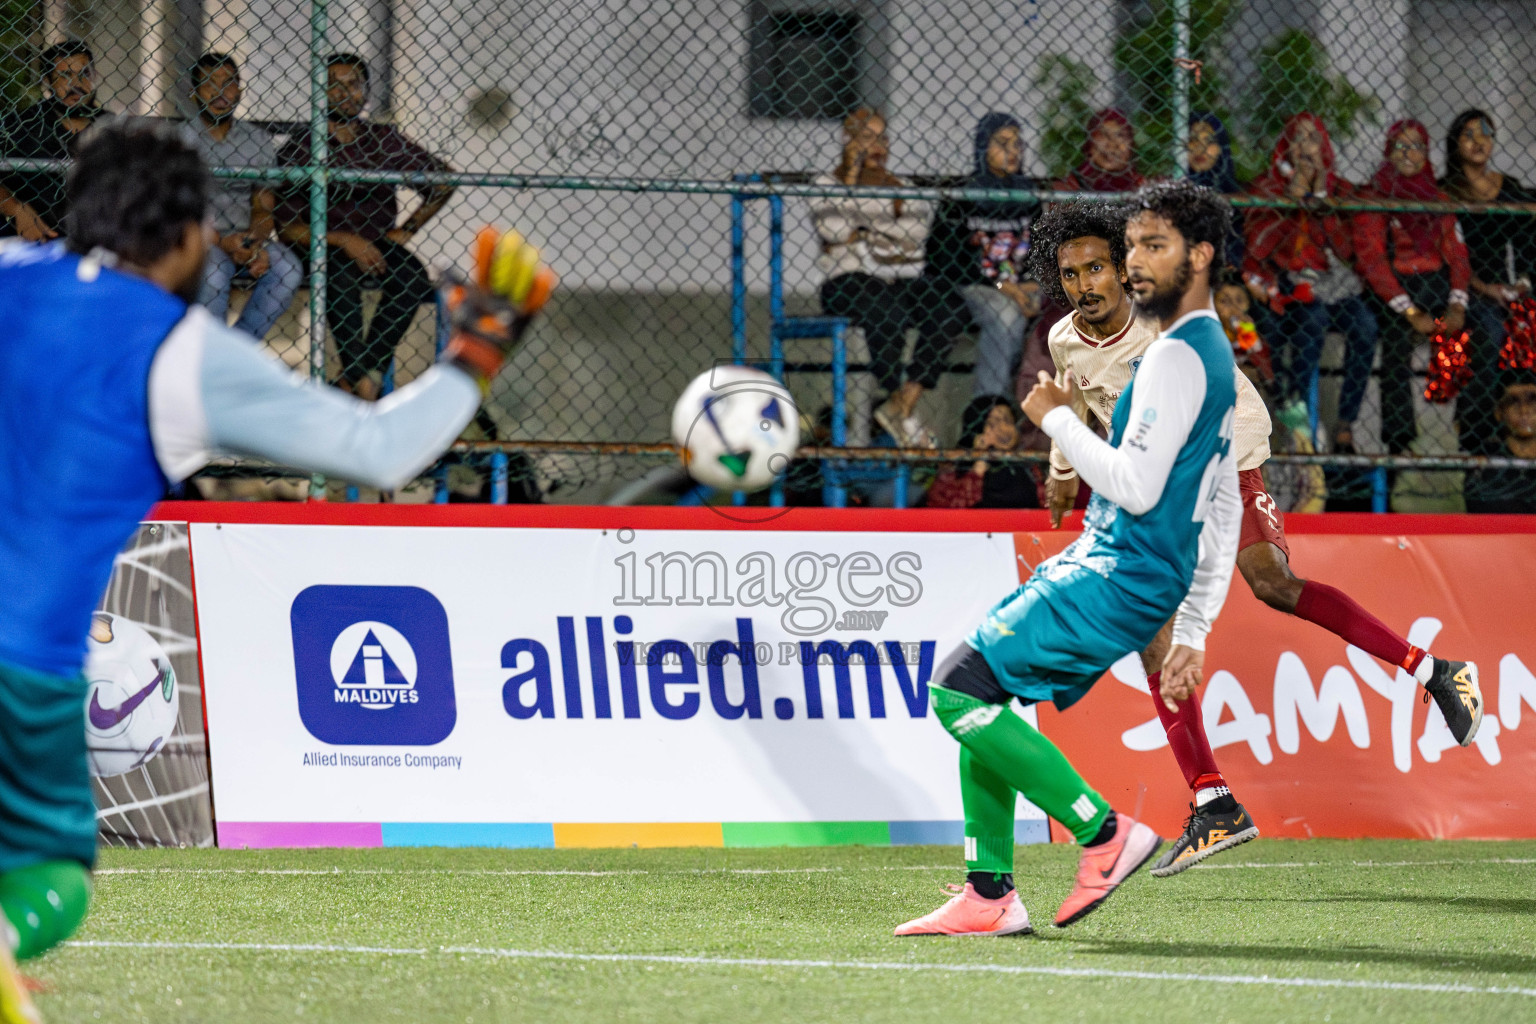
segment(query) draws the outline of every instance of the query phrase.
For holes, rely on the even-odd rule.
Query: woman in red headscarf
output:
[[[1360,411],[1375,354],[1378,326],[1375,317],[1361,296],[1361,282],[1349,266],[1353,257],[1352,217],[1327,211],[1321,204],[1355,197],[1356,187],[1335,173],[1335,155],[1326,127],[1316,115],[1304,111],[1291,117],[1272,151],[1269,168],[1252,183],[1249,191],[1256,196],[1293,200],[1311,209],[1254,208],[1247,214],[1243,279],[1256,300],[1267,304],[1276,315],[1275,343],[1282,358],[1278,374],[1283,420],[1293,427],[1309,421],[1307,402],[1327,330],[1342,332],[1346,340],[1343,384],[1333,442],[1335,451],[1353,452],[1352,426]]]
[[[1140,187],[1145,180],[1136,168],[1133,126],[1127,116],[1118,109],[1110,108],[1096,112],[1087,123],[1084,147],[1085,162],[1056,185],[1057,189],[1075,191],[1129,192]]]
[[[1454,214],[1425,212],[1368,212],[1355,217],[1354,236],[1358,269],[1382,307],[1381,377],[1382,440],[1391,454],[1406,452],[1417,435],[1410,361],[1415,347],[1437,331],[1437,315],[1446,333],[1454,336],[1465,327],[1471,271],[1468,254]],[[1446,197],[1437,186],[1429,158],[1427,129],[1416,120],[1399,120],[1388,129],[1384,160],[1362,195],[1383,200],[1444,201]]]

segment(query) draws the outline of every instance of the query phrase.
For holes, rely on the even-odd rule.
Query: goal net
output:
[[[189,533],[185,524],[145,523],[117,558],[114,573],[98,609],[138,624],[157,641],[171,662],[176,679],[178,716],[172,736],[147,763],[121,774],[93,778],[99,840],[104,845],[135,847],[164,846],[212,846],[214,835],[191,578]]]

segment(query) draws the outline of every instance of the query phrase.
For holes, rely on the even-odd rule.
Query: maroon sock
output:
[[[1401,667],[1413,675],[1424,657],[1424,652],[1411,645],[1342,591],[1314,581],[1305,581],[1294,612],[1297,617],[1314,623],[1335,634],[1354,646],[1390,664]]]
[[[1161,671],[1148,675],[1148,685],[1158,714],[1167,735],[1171,749],[1191,790],[1195,790],[1201,785],[1225,785],[1206,736],[1198,696],[1180,703],[1178,713],[1168,711],[1159,693]]]

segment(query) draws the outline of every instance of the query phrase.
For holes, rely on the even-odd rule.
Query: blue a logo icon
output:
[[[447,738],[457,721],[446,612],[428,591],[413,587],[315,586],[300,592],[290,608],[300,715],[307,730],[317,738],[331,744],[430,745]]]

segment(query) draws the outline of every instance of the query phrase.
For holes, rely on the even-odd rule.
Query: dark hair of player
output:
[[[44,77],[51,75],[59,62],[75,56],[85,56],[89,62],[94,63],[94,56],[89,46],[82,40],[75,39],[61,42],[45,48],[40,55],[40,63]]]
[[[229,54],[216,51],[209,51],[199,57],[190,69],[191,84],[194,89],[200,86],[212,72],[220,68],[229,68],[234,71],[237,79],[239,75],[239,66],[235,59]]]
[[[1178,230],[1189,248],[1204,242],[1211,244],[1215,252],[1215,267],[1222,264],[1232,216],[1230,204],[1219,192],[1184,179],[1145,184],[1130,203],[1129,217],[1148,211],[1164,219]]]
[[[1095,237],[1104,239],[1108,243],[1111,260],[1117,268],[1122,267],[1126,257],[1125,234],[1126,210],[1121,206],[1107,202],[1081,200],[1055,206],[1031,225],[1029,259],[1031,274],[1051,296],[1061,303],[1070,304],[1062,287],[1058,262],[1058,250],[1064,244],[1078,238]]]
[[[210,176],[199,154],[182,139],[173,125],[146,119],[122,119],[91,128],[81,142],[66,180],[67,203],[66,232],[70,249],[83,254],[100,247],[140,267],[152,265],[175,248],[182,240],[187,224],[202,224],[208,206]]]
[[[341,65],[357,67],[365,83],[369,83],[371,78],[368,66],[364,59],[359,55],[348,52],[334,52],[326,57],[326,68]]]

